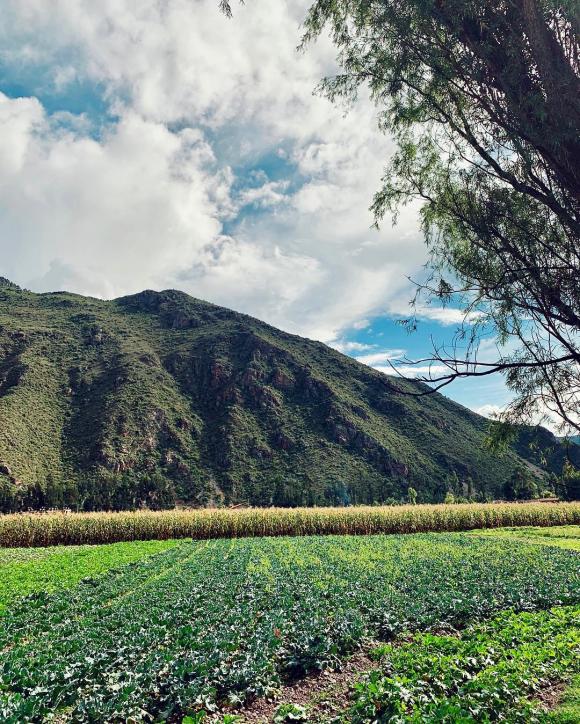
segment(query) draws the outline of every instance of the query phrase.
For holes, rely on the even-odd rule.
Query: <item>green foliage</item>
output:
[[[504,498],[510,501],[517,500],[528,500],[538,497],[538,489],[537,484],[529,469],[522,467],[517,467],[506,482],[504,488]]]
[[[411,642],[382,648],[383,659],[381,669],[371,673],[364,682],[356,685],[353,705],[346,720],[355,724],[372,721],[431,722],[479,722],[483,721],[538,722],[546,719],[541,709],[533,700],[556,681],[566,680],[574,673],[580,672],[580,608],[573,606],[535,613],[520,613],[506,612],[488,622],[471,626],[459,636],[416,634]]]
[[[110,302],[63,293],[38,295],[4,286],[0,294],[0,512],[56,507],[86,510],[164,509],[183,501],[194,506],[240,503],[264,506],[353,505],[403,499],[412,486],[421,502],[443,500],[442,483],[452,470],[464,480],[472,477],[474,493],[496,497],[501,485],[520,458],[531,455],[524,445],[501,458],[484,448],[487,421],[439,395],[419,398],[398,393],[418,390],[417,383],[385,376],[323,345],[281,332],[256,320],[173,291],[147,292]],[[563,457],[559,452],[546,466],[560,473]],[[551,436],[540,447],[563,447]]]
[[[177,541],[149,541],[141,542],[120,543],[98,546],[69,546],[64,548],[0,549],[0,579],[2,583],[0,590],[0,612],[15,599],[34,592],[59,590],[73,586],[86,577],[102,574],[108,570],[168,549],[176,545]]]
[[[499,3],[470,0],[314,0],[306,20],[305,43],[328,31],[337,48],[340,73],[322,82],[321,89],[331,100],[353,100],[363,87],[377,103],[379,124],[397,143],[372,206],[377,222],[412,201],[419,202],[424,233],[431,255],[430,274],[420,289],[419,300],[461,306],[466,317],[452,349],[434,351],[434,359],[446,364],[450,374],[442,373],[441,383],[458,376],[488,375],[493,369],[502,371],[516,398],[503,420],[529,421],[547,405],[568,429],[578,431],[580,296],[578,291],[580,227],[578,204],[580,196],[580,78],[578,72],[579,42],[577,4],[566,0],[509,0]],[[494,334],[498,345],[497,365],[478,358],[479,343]]]
[[[495,538],[508,538],[515,542],[520,542],[560,547],[580,552],[580,526],[556,526],[552,528],[523,527],[511,529],[507,528],[491,530],[482,530],[474,531],[472,535],[483,536],[491,536]]]
[[[38,720],[65,712],[74,722],[128,720],[175,720],[224,705],[239,705],[247,699],[271,693],[283,680],[332,665],[371,636],[385,640],[407,631],[463,626],[471,621],[484,619],[505,608],[532,611],[559,604],[578,604],[580,587],[580,559],[576,553],[551,547],[520,545],[462,535],[443,535],[283,538],[187,543],[98,577],[85,579],[69,590],[34,594],[12,604],[0,620],[0,719],[8,724]]]
[[[564,499],[569,500],[580,500],[580,469],[576,467],[567,461],[564,466],[563,473],[560,480],[556,480],[555,484]]]
[[[276,711],[273,720],[274,724],[283,724],[287,722],[308,722],[308,713],[305,707],[291,703],[280,704]]]

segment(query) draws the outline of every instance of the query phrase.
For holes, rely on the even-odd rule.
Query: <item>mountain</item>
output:
[[[0,510],[63,506],[86,509],[170,506],[182,502],[194,504],[249,503],[255,505],[366,503],[402,498],[414,486],[420,500],[441,500],[450,476],[458,490],[496,497],[505,480],[522,460],[514,450],[501,457],[483,448],[487,421],[439,394],[420,397],[409,395],[422,389],[420,384],[383,375],[322,344],[285,333],[255,319],[172,291],[147,291],[108,302],[66,293],[33,294],[2,279],[0,283]],[[537,463],[542,452],[551,457],[550,466],[561,466],[559,442],[548,431],[539,452],[520,445],[519,454]]]

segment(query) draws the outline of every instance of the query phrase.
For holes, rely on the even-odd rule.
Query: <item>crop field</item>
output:
[[[482,536],[491,536],[495,538],[501,538],[528,543],[543,545],[550,545],[575,550],[580,552],[580,538],[578,526],[556,526],[558,527],[541,528],[527,527],[493,530],[492,529],[473,531],[473,535]]]
[[[8,602],[36,591],[50,591],[72,587],[85,577],[98,575],[112,568],[136,561],[146,556],[166,550],[176,545],[178,541],[147,541],[94,546],[72,546],[64,548],[49,548],[0,549],[0,613]]]
[[[546,536],[547,546],[511,539],[509,534],[444,533],[407,535],[275,537],[171,543],[167,550],[121,549],[132,561],[118,560],[109,571],[85,569],[82,579],[62,587],[56,569],[44,577],[52,593],[37,585],[22,599],[23,588],[13,587],[0,618],[0,721],[12,724],[27,722],[203,721],[238,721],[252,700],[279,695],[290,681],[311,678],[317,671],[336,668],[363,648],[376,658],[372,668],[325,721],[428,721],[487,721],[502,716],[508,721],[533,721],[538,706],[531,701],[549,685],[569,679],[579,668],[580,555],[574,550],[548,543],[558,535]],[[315,721],[319,715],[284,699],[274,715],[252,721]],[[1,551],[0,562],[26,555],[21,551]],[[72,558],[87,549],[58,549],[60,556],[68,550]],[[565,537],[578,537],[578,530],[570,527]],[[50,560],[43,554],[26,562]]]
[[[455,531],[516,526],[559,526],[580,524],[580,503],[503,503],[499,504],[446,504],[390,506],[363,506],[328,508],[283,508],[201,509],[104,513],[71,513],[61,512],[0,515],[0,547],[12,547],[99,544],[137,540],[193,538],[201,540],[219,538],[307,535],[357,535]]]
[[[403,717],[407,721],[421,722],[426,721],[465,722],[478,721],[509,721],[532,722],[543,718],[533,697],[543,695],[542,687],[578,669],[580,642],[580,606],[564,606],[547,611],[518,613],[507,612],[489,621],[469,626],[460,637],[420,633],[400,646],[388,645],[376,650],[374,655],[381,658],[381,668],[369,674],[356,686],[354,700],[344,719],[355,724],[377,720],[386,721]],[[567,721],[578,722],[577,717]]]

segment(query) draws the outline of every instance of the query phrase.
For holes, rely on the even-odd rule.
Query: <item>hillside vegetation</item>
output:
[[[317,342],[286,334],[257,320],[173,291],[148,291],[109,302],[65,293],[33,294],[0,279],[0,511],[47,507],[69,507],[82,510],[172,507],[177,501],[195,505],[240,503],[265,506],[332,505],[398,501],[414,487],[420,502],[442,501],[447,492],[479,499],[498,497],[505,482],[524,457],[559,473],[565,449],[545,430],[535,450],[521,440],[503,457],[489,452],[482,446],[488,422],[439,394],[420,398],[399,393],[419,390],[418,383],[385,376]]]

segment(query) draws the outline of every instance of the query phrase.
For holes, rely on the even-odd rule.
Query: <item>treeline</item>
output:
[[[44,483],[30,486],[16,483],[0,474],[0,513],[9,513],[33,510],[64,509],[87,512],[105,510],[119,511],[140,509],[167,510],[180,505],[216,508],[237,504],[246,506],[291,508],[302,507],[347,507],[361,505],[387,505],[454,503],[488,503],[496,500],[517,501],[553,497],[567,501],[580,500],[580,472],[567,462],[561,475],[538,478],[528,466],[520,465],[492,490],[469,476],[461,478],[453,471],[443,480],[434,482],[430,488],[404,480],[387,480],[381,485],[374,481],[365,484],[334,480],[322,486],[307,478],[301,477],[292,478],[274,475],[268,485],[262,482],[259,488],[254,488],[251,482],[237,488],[232,484],[224,486],[225,492],[213,481],[203,481],[187,487],[196,492],[186,497],[173,480],[157,472],[141,475],[130,472],[120,475],[103,475],[98,480],[90,479],[79,485],[49,475]]]

